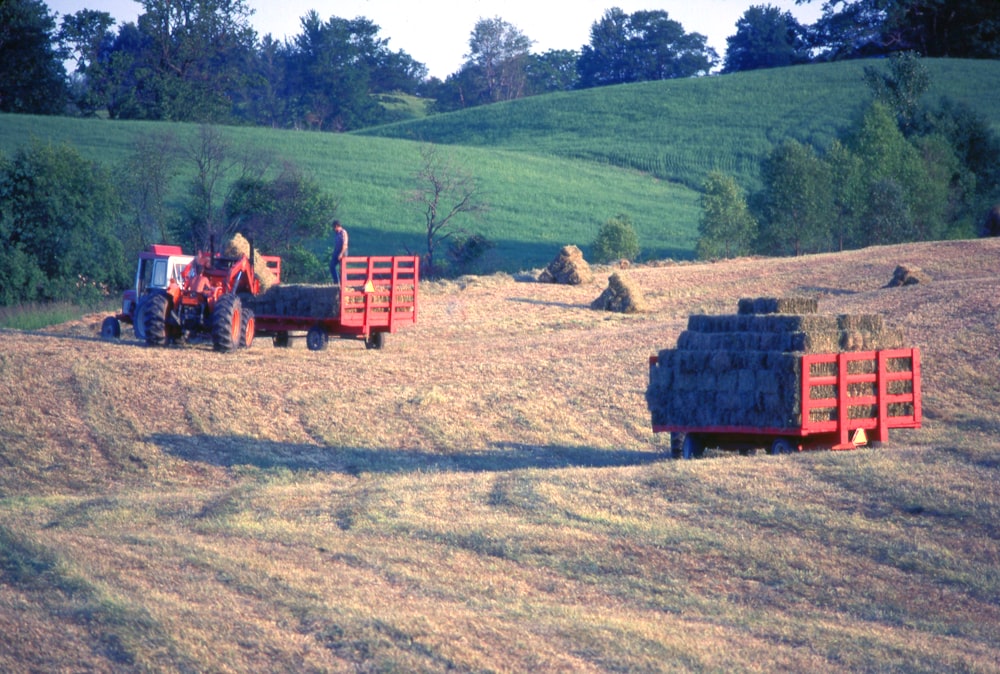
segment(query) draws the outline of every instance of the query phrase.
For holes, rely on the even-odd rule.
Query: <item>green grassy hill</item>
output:
[[[868,98],[861,74],[870,61],[805,66],[697,79],[644,83],[537,97],[381,127],[354,134],[330,134],[250,128],[227,128],[228,138],[239,147],[260,149],[294,161],[315,176],[340,202],[338,214],[352,233],[352,249],[360,255],[424,251],[422,214],[404,198],[420,165],[420,149],[425,142],[443,146],[440,154],[476,178],[490,209],[478,219],[463,223],[468,230],[480,233],[499,244],[488,263],[508,272],[544,266],[564,244],[589,245],[602,222],[620,213],[629,215],[638,231],[644,258],[691,257],[696,239],[699,213],[697,189],[708,171],[717,168],[733,174],[748,188],[755,187],[758,162],[778,143],[789,137],[825,145],[850,123]],[[141,135],[166,132],[192,139],[198,128],[192,125],[2,115],[0,119],[0,151],[9,152],[34,138],[50,142],[70,142],[88,156],[112,164],[121,161]],[[1000,89],[986,84],[1000,81],[1000,62],[928,60],[933,82],[931,101],[943,95],[972,104],[1000,129]]]

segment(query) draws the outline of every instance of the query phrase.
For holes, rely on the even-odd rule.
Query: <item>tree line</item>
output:
[[[812,25],[801,25],[790,13],[768,5],[752,5],[737,22],[722,60],[701,34],[690,32],[661,9],[628,13],[614,6],[592,24],[588,43],[577,50],[530,51],[534,42],[515,26],[498,17],[478,20],[469,36],[469,54],[459,70],[443,79],[428,77],[427,67],[405,52],[392,50],[377,25],[365,18],[323,18],[314,10],[301,17],[301,33],[282,41],[256,34],[249,22],[252,12],[244,0],[140,0],[142,11],[136,21],[117,25],[109,13],[85,9],[57,20],[42,0],[4,0],[0,5],[0,111],[40,114],[106,115],[118,119],[148,119],[342,131],[393,121],[393,114],[378,98],[400,92],[432,101],[431,112],[441,112],[545,93],[641,81],[701,76],[717,71],[726,73],[820,61],[873,57],[911,50],[927,56],[990,58],[1000,57],[1000,4],[993,0],[824,0],[822,16]],[[76,67],[68,76],[64,64],[69,59]]]
[[[733,177],[716,171],[709,175],[703,187],[697,253],[700,258],[734,257],[754,253],[770,255],[794,255],[859,248],[871,245],[990,235],[989,212],[1000,199],[1000,166],[996,163],[1000,142],[987,120],[967,106],[943,99],[933,104],[918,104],[918,99],[930,86],[930,77],[916,55],[908,51],[891,56],[885,68],[867,67],[864,75],[873,98],[863,114],[842,137],[823,150],[791,139],[775,147],[761,166],[761,189],[746,196]]]

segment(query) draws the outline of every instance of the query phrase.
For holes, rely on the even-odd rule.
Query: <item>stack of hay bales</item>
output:
[[[278,284],[256,296],[241,296],[243,306],[252,309],[256,315],[269,315],[293,317],[328,318],[339,316],[340,290],[338,286],[330,285],[288,284]]]
[[[929,282],[931,280],[929,276],[918,267],[899,265],[894,271],[893,277],[887,285],[887,287],[896,287]]]
[[[623,272],[616,272],[609,277],[609,285],[591,305],[592,309],[624,313],[636,313],[646,311],[646,305],[644,296],[639,288],[628,275]]]
[[[259,252],[255,249],[253,253],[253,260],[254,274],[258,279],[261,293],[275,285],[277,280],[262,258]],[[236,258],[243,256],[250,258],[250,243],[241,233],[237,233],[225,243],[222,252],[225,257]]]
[[[802,354],[902,348],[904,341],[902,331],[886,327],[879,315],[818,315],[816,301],[808,298],[758,298],[740,300],[737,315],[693,315],[689,317],[688,328],[679,336],[676,348],[659,351],[657,364],[651,367],[646,397],[654,425],[695,427],[734,426],[761,429],[794,429],[802,426],[801,382]],[[832,417],[828,408],[814,411],[810,417],[814,422]],[[812,398],[836,397],[832,386],[828,391],[813,390]],[[868,410],[856,410],[856,416],[862,416]],[[873,393],[851,390],[852,395]],[[865,367],[869,362],[860,361],[854,365]],[[813,375],[834,374],[814,371]]]
[[[574,245],[567,245],[562,248],[560,252],[539,276],[538,282],[555,283],[577,285],[592,282],[593,274],[580,249]]]

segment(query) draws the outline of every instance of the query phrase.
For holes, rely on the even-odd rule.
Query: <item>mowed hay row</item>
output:
[[[660,351],[655,365],[651,366],[646,398],[654,425],[700,427],[736,426],[749,428],[790,429],[802,426],[802,355],[903,348],[905,335],[899,330],[887,327],[878,315],[824,315],[816,313],[816,300],[795,297],[740,299],[736,315],[690,315],[687,328],[678,338],[676,348]],[[873,360],[850,361],[848,375],[861,375],[875,372]],[[874,383],[860,382],[849,385],[848,396],[875,396]],[[808,396],[813,400],[837,398],[834,386],[813,386]],[[811,366],[810,376],[832,376],[838,373],[836,363],[818,363]],[[809,420],[822,421],[834,418],[836,407],[810,409]],[[913,368],[909,358],[894,358],[888,362],[889,371],[907,371]],[[849,414],[861,419],[872,415],[871,405],[849,406]],[[888,393],[909,393],[910,381],[892,381]],[[907,410],[896,407],[893,414],[905,414]]]
[[[340,290],[338,286],[330,285],[298,284],[279,284],[270,288],[265,292],[255,297],[247,297],[243,299],[244,306],[250,308],[258,315],[272,315],[294,317],[325,318],[339,316]]]

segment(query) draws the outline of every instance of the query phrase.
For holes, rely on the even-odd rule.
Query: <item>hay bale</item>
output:
[[[245,299],[244,304],[254,310],[255,314],[294,317],[327,318],[339,316],[340,288],[334,285],[288,284],[279,284],[256,296]]]
[[[645,299],[640,289],[630,277],[623,272],[616,272],[609,277],[609,285],[591,305],[592,309],[626,313],[635,313],[647,311]]]
[[[258,250],[254,249],[252,262],[254,270],[254,274],[258,280],[261,292],[264,292],[276,284],[277,280],[261,256]],[[222,251],[224,256],[232,258],[245,257],[250,258],[250,243],[241,233],[235,233],[225,244]]]
[[[880,315],[818,315],[815,301],[807,298],[755,298],[741,300],[736,316],[690,315],[687,329],[679,335],[676,348],[661,351],[657,363],[651,368],[646,397],[654,424],[684,426],[734,426],[783,429],[802,426],[801,373],[803,354],[898,348],[904,347],[903,331],[886,327]],[[813,400],[837,397],[836,386],[813,386],[809,394]],[[812,377],[836,375],[837,363],[818,363],[811,366]],[[874,361],[853,361],[848,365],[850,374],[873,372]],[[836,408],[811,409],[809,418],[815,421],[832,419]],[[908,371],[912,366],[909,358],[895,358],[888,363],[889,371]],[[872,395],[872,384],[851,384],[850,396]],[[858,416],[869,415],[869,405],[851,405],[847,413]],[[903,381],[890,384],[894,392],[909,385]],[[900,405],[899,414],[913,413],[904,405]]]
[[[738,315],[762,314],[815,314],[818,310],[818,299],[798,296],[788,296],[790,297],[772,298],[763,297],[759,298],[743,298],[738,301]]]
[[[917,267],[900,265],[894,271],[893,277],[887,285],[887,287],[895,287],[919,284],[931,281],[931,277]]]
[[[584,258],[581,250],[576,245],[567,245],[562,248],[560,252],[541,273],[538,278],[539,282],[554,283],[577,285],[591,282],[594,277],[589,265]]]

